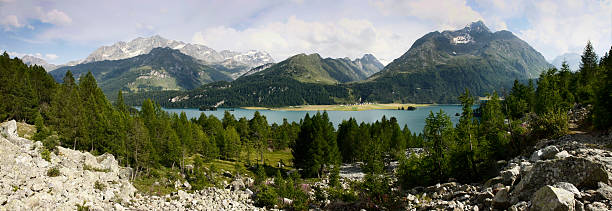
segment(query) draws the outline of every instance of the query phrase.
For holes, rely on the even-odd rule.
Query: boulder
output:
[[[501,183],[505,182],[504,181],[504,178],[501,176],[496,176],[498,177],[494,177],[488,180],[484,183],[484,187],[491,187],[496,184]]]
[[[183,185],[187,190],[191,190],[192,187],[188,181],[185,181],[183,184]]]
[[[555,146],[548,146],[542,149],[538,150],[537,150],[531,154],[530,161],[535,162],[535,161],[551,159],[552,158],[559,152],[558,148]]]
[[[559,182],[552,186],[554,187],[559,188],[560,188],[568,191],[572,193],[573,193],[575,198],[581,198],[581,194],[580,192],[573,184],[565,182]]]
[[[557,159],[561,159],[566,158],[572,156],[565,150],[564,150],[560,152],[555,155],[556,160]]]
[[[508,208],[509,211],[524,211],[528,210],[528,203],[524,201],[520,202],[516,204],[515,204]]]
[[[114,156],[108,153],[104,153],[106,154],[101,155],[96,158],[97,162],[98,162],[102,169],[106,169],[112,172],[118,173],[119,171],[119,167],[118,163],[115,159]]]
[[[605,204],[600,202],[595,202],[587,205],[586,206],[585,210],[590,211],[609,211],[609,207]]]
[[[245,185],[250,187],[251,186],[253,185],[255,181],[253,181],[255,180],[249,177],[248,177],[244,179],[244,183]]]
[[[612,187],[604,183],[600,182],[598,184],[599,188],[596,191],[599,198],[607,200],[612,201]]]
[[[598,182],[609,184],[610,176],[606,169],[606,164],[592,157],[579,157],[573,156],[563,159],[557,159],[541,161],[535,163],[530,172],[525,175],[523,175],[520,181],[514,188],[511,195],[521,200],[528,200],[535,191],[545,185],[553,185],[559,182],[567,182],[575,185],[579,187],[597,187]]]
[[[23,147],[27,147],[27,146],[32,144],[32,141],[19,137],[17,133],[17,123],[15,120],[11,120],[7,122],[5,122],[0,124],[0,136],[4,137],[5,138],[12,143],[18,146]]]
[[[501,210],[508,208],[510,205],[510,200],[508,190],[505,188],[501,188],[495,195],[492,202],[492,206],[497,209],[503,209]]]
[[[517,179],[518,179],[520,175],[520,171],[521,167],[517,165],[507,170],[500,172],[500,174],[503,179],[503,181],[502,181],[504,185],[508,185],[512,186]]]
[[[536,211],[551,211],[574,210],[575,208],[575,203],[574,194],[564,189],[558,188],[551,186],[547,185],[539,189],[533,196],[531,200],[531,210]]]
[[[241,190],[245,188],[245,186],[244,182],[240,179],[236,180],[235,180],[231,182],[230,186],[231,190]]]

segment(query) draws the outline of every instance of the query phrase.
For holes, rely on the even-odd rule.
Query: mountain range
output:
[[[564,61],[566,61],[572,71],[577,71],[579,67],[581,59],[581,55],[580,55],[576,53],[566,53],[556,57],[553,59],[551,63],[557,68],[561,68],[563,60]]]
[[[135,93],[153,91],[165,91],[190,90],[212,82],[223,81],[233,81],[237,72],[217,64],[207,64],[201,60],[185,54],[179,50],[166,47],[154,48],[146,54],[124,59],[95,61],[99,59],[72,66],[65,66],[49,72],[57,81],[61,81],[69,69],[77,79],[88,72],[92,72],[104,93],[112,99],[119,90],[129,93]],[[253,75],[249,78],[258,78],[261,71],[267,75],[284,76],[303,82],[307,82],[331,84],[363,80],[374,73],[381,70],[384,66],[372,55],[366,54],[361,58],[353,60],[345,58],[340,59],[322,58],[317,54],[309,55],[299,54],[278,64],[270,63],[253,68],[243,75]],[[291,71],[285,71],[285,67],[290,67]],[[257,81],[261,79],[246,79]]]
[[[416,40],[407,52],[387,65],[383,70],[371,77],[366,81],[352,86],[354,92],[367,101],[386,102],[450,103],[457,103],[457,97],[467,89],[477,96],[483,96],[494,91],[508,90],[512,84],[513,80],[525,80],[538,77],[542,71],[551,66],[542,55],[525,42],[507,30],[492,32],[481,21],[476,21],[460,30],[437,32],[431,32]]]
[[[298,54],[283,61],[258,72],[259,73],[251,73],[248,75],[272,75],[281,76],[294,79],[301,82],[308,83],[314,83],[333,84],[357,81],[362,80],[379,71],[384,67],[372,54],[366,54],[361,58],[353,60],[346,58],[340,58],[336,59],[330,58],[323,58],[318,54]]]
[[[393,102],[410,103],[457,103],[457,97],[468,88],[474,96],[483,96],[494,91],[509,90],[514,80],[523,81],[538,77],[543,70],[552,67],[542,55],[525,42],[508,31],[491,32],[482,21],[476,21],[459,30],[430,32],[414,42],[408,51],[376,73],[369,77],[357,68],[351,68],[354,64],[368,60],[368,55],[356,62],[345,59],[323,59],[317,54],[299,54],[279,63],[262,68],[256,73],[243,76],[231,82],[218,82],[205,85],[197,89],[183,92],[161,93],[151,93],[133,96],[138,101],[147,96],[154,97],[166,107],[193,107],[214,105],[223,101],[225,106],[280,106],[310,104],[328,104],[370,102],[389,103]],[[365,64],[373,66],[382,67],[374,64]]]
[[[273,59],[268,53],[263,51],[251,50],[243,52],[224,50],[219,52],[204,45],[187,43],[179,41],[171,40],[170,40],[157,35],[145,38],[139,37],[128,42],[119,41],[109,46],[101,46],[85,58],[80,60],[70,62],[60,65],[49,64],[44,59],[26,55],[21,58],[25,63],[30,65],[35,64],[43,66],[48,72],[61,67],[73,66],[100,61],[125,59],[149,53],[152,49],[165,47],[178,50],[183,53],[197,59],[201,62],[207,65],[215,66],[219,69],[226,69],[226,71],[232,72],[231,77],[234,79],[240,76],[252,68],[268,63],[274,63]]]
[[[92,72],[99,85],[106,95],[111,95],[115,94],[120,90],[127,92],[133,92],[169,90],[184,90],[196,88],[203,84],[218,81],[232,81],[230,73],[202,63],[198,60],[190,56],[184,54],[177,50],[169,48],[154,48],[149,53],[125,59],[115,60],[107,60],[90,62],[68,67],[61,67],[49,73],[58,81],[60,82],[69,69],[77,79],[88,72]]]
[[[47,62],[43,59],[33,56],[29,55],[25,55],[20,58],[24,64],[29,65],[37,65],[42,66],[47,72],[58,68],[60,66],[53,64],[51,64]]]

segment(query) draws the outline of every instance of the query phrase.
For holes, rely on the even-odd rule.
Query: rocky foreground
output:
[[[0,210],[75,210],[81,207],[87,207],[91,210],[227,210],[259,210],[252,204],[251,193],[239,190],[234,190],[211,188],[191,193],[180,190],[172,194],[160,197],[139,194],[129,180],[131,169],[120,167],[112,155],[106,154],[96,157],[89,153],[58,147],[57,155],[53,152],[45,159],[41,154],[43,147],[42,142],[34,142],[16,135],[17,125],[14,120],[0,124]]]
[[[405,199],[409,205],[406,209],[421,210],[441,209],[452,210],[589,210],[597,211],[612,210],[612,153],[609,148],[612,144],[612,134],[606,133],[598,135],[580,134],[570,135],[554,140],[546,140],[539,142],[530,156],[521,156],[508,161],[499,161],[503,163],[507,163],[498,176],[489,180],[484,184],[460,184],[453,182],[422,188],[413,188]]]

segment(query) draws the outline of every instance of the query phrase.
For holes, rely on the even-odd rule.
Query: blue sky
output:
[[[612,0],[589,0],[579,1],[557,0],[516,0],[512,1],[494,0],[349,0],[328,1],[288,0],[249,0],[203,1],[191,0],[177,1],[155,0],[141,1],[39,0],[0,0],[0,49],[16,56],[28,54],[43,58],[51,63],[60,64],[83,58],[100,46],[158,34],[166,38],[207,45],[217,50],[247,50],[252,49],[268,51],[277,62],[297,53],[319,53],[325,57],[346,57],[355,58],[367,53],[372,53],[386,64],[406,52],[415,40],[431,31],[457,29],[477,20],[483,20],[492,31],[508,30],[529,43],[549,60],[564,53],[581,53],[587,40],[592,41],[599,55],[609,50],[612,43]]]

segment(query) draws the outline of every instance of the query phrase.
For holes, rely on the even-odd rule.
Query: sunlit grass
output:
[[[313,105],[293,106],[276,108],[260,107],[243,107],[244,109],[261,110],[276,110],[299,111],[321,111],[325,110],[332,111],[352,111],[375,110],[395,110],[399,108],[397,107],[402,107],[406,108],[410,106],[418,107],[422,107],[432,105],[430,104],[362,104],[360,105]]]

